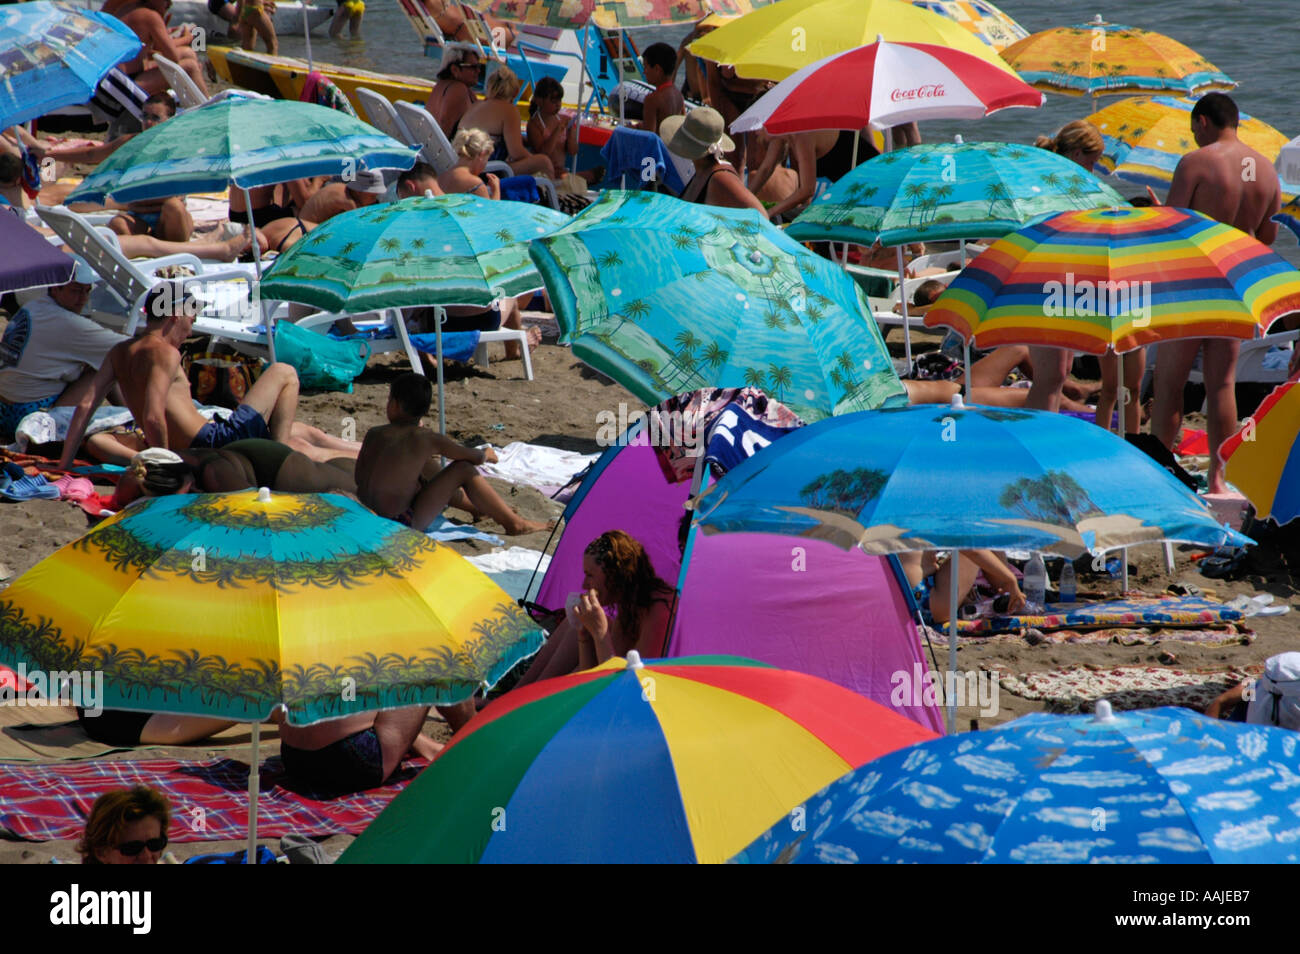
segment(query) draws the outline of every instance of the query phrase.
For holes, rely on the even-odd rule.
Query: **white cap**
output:
[[[72,256],[74,263],[74,270],[70,282],[74,282],[86,285],[93,285],[99,281],[99,276],[83,258],[78,255]]]
[[[147,464],[172,464],[183,463],[182,457],[167,448],[153,447],[137,453],[132,459],[132,464],[137,461]]]
[[[384,176],[379,171],[359,170],[354,172],[354,178],[350,181],[344,181],[347,189],[354,192],[381,195],[387,192],[388,187],[385,183]]]

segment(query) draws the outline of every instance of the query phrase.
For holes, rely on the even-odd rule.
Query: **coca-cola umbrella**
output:
[[[1045,96],[1012,74],[964,51],[928,43],[890,42],[878,37],[875,43],[829,56],[796,71],[759,99],[732,124],[731,132],[742,133],[764,128],[769,134],[780,135],[826,129],[858,130],[869,124],[881,129],[923,119],[976,119],[1009,107],[1039,107]]]

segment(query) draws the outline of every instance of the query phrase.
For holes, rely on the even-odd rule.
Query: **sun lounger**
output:
[[[380,131],[402,143],[414,146],[422,145],[399,116],[390,101],[379,93],[364,87],[358,87],[355,92],[364,114],[362,118]]]
[[[176,97],[179,106],[183,109],[195,108],[204,104],[208,99],[185,71],[177,64],[162,56],[155,53],[152,58],[163,74]]]
[[[392,104],[396,117],[410,133],[410,144],[421,148],[421,158],[440,174],[454,167],[458,160],[452,146],[434,118],[422,105],[401,101]],[[492,160],[485,169],[501,177],[509,177],[515,175],[507,163]]]

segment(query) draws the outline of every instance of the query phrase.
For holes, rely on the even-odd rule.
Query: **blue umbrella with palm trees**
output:
[[[699,387],[760,387],[808,421],[857,410],[905,404],[907,399],[861,291],[841,269],[793,241],[754,211],[700,206],[653,193],[609,191],[566,226],[531,244],[531,253],[548,291],[565,341],[572,344],[575,356],[617,381],[648,405]]]
[[[1070,557],[1149,542],[1180,541],[1211,547],[1239,546],[1253,542],[1220,523],[1202,501],[1140,450],[1095,425],[1047,412],[963,406],[958,395],[951,408],[929,405],[850,414],[800,429],[736,467],[700,497],[696,521],[705,532],[761,532],[818,538],[877,554],[921,550],[960,549],[1029,549],[1054,552]],[[950,599],[950,665],[955,669],[957,590],[954,585]],[[950,726],[956,714],[949,701]]]

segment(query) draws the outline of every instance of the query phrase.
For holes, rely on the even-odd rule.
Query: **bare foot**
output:
[[[509,536],[523,535],[535,532],[552,530],[557,525],[556,521],[543,522],[526,520],[520,517],[517,522],[505,527],[505,534]]]
[[[421,732],[413,740],[410,751],[414,756],[432,760],[445,748],[444,744],[436,742]]]
[[[540,328],[533,326],[529,326],[526,330],[529,350],[531,354],[540,344],[542,339],[542,334]],[[518,360],[522,357],[520,349],[518,344],[514,342],[505,343],[505,360]]]

